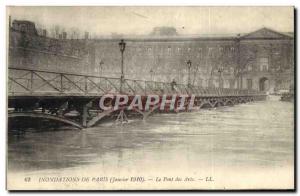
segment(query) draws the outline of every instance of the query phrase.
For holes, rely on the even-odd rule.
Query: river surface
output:
[[[210,188],[218,188],[218,180],[225,189],[226,182],[232,182],[226,188],[234,182],[228,175],[243,179],[248,184],[235,186],[244,188],[252,181],[259,182],[258,177],[262,182],[267,181],[265,174],[270,178],[284,178],[283,183],[290,185],[293,181],[294,145],[294,103],[275,101],[263,101],[238,105],[231,107],[223,107],[195,112],[175,114],[155,114],[144,121],[136,119],[122,126],[109,122],[81,131],[69,128],[61,128],[57,130],[46,130],[29,129],[21,134],[8,134],[8,175],[41,175],[54,174],[59,175],[80,174],[84,172],[88,174],[107,175],[139,174],[151,178],[160,175],[167,174],[204,177],[212,176],[217,184]],[[271,179],[270,184],[282,183]]]

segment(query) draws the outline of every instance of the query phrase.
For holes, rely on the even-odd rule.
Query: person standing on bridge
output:
[[[173,91],[177,90],[175,88],[175,87],[177,84],[174,78],[171,83],[172,92]]]

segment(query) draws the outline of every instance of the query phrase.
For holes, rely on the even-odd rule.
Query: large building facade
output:
[[[264,28],[262,29],[244,36],[240,39],[240,64],[243,72],[240,75],[242,86],[244,88],[251,88],[263,91],[276,92],[280,90],[287,90],[293,87],[294,83],[294,38],[289,34],[283,34]]]
[[[153,80],[171,82],[173,79],[179,83],[187,84],[189,76],[191,84],[205,87],[244,88],[273,92],[280,90],[288,90],[293,84],[294,76],[294,40],[291,34],[280,33],[266,28],[244,35],[228,36],[184,37],[180,36],[166,37],[145,37],[139,38],[123,37],[127,45],[124,53],[125,77],[130,78],[146,80]],[[95,52],[95,72],[104,76],[118,77],[120,73],[121,54],[118,45],[119,39],[99,39],[93,41]],[[187,63],[190,59],[191,64],[190,71]]]
[[[263,28],[245,35],[215,36],[182,36],[178,35],[168,36],[155,35],[128,37],[122,37],[126,43],[124,55],[124,62],[125,78],[169,82],[174,80],[178,83],[187,84],[189,79],[190,84],[205,87],[239,88],[254,89],[262,91],[275,92],[288,89],[293,86],[294,78],[294,39],[292,34],[277,32],[267,28]],[[33,23],[15,21],[10,29],[9,57],[9,66],[26,67],[58,71],[82,73],[108,77],[120,77],[121,63],[121,53],[119,47],[120,39],[113,38],[99,39],[67,39],[66,34],[58,39],[49,38],[45,35],[37,35],[32,27]],[[29,31],[20,24],[30,26]],[[191,65],[186,64],[190,61]]]

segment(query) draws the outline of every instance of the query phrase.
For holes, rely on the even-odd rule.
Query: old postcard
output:
[[[295,186],[294,89],[294,46],[294,7],[145,7],[91,7],[7,6],[7,190],[14,190],[293,190]]]

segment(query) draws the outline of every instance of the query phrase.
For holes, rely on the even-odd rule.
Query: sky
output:
[[[7,7],[7,15],[10,15],[12,19],[27,20],[35,22],[40,27],[48,29],[56,25],[63,27],[67,32],[71,29],[77,29],[82,32],[86,31],[93,35],[109,35],[113,33],[132,35],[136,34],[140,35],[149,34],[155,26],[164,26],[175,27],[179,34],[225,34],[248,33],[263,27],[271,28],[276,31],[285,32],[294,32],[294,18],[293,7],[196,7],[198,6],[185,7],[89,7],[80,6],[74,7],[22,7]]]

